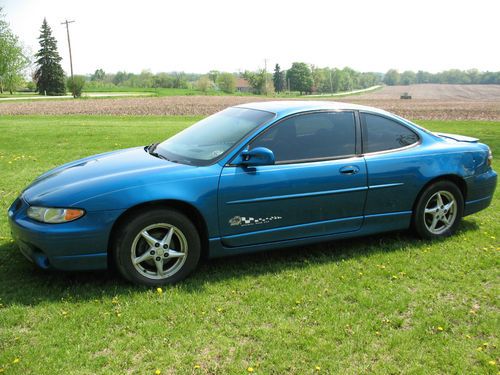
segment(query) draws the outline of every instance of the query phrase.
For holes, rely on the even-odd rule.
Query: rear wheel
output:
[[[452,235],[457,229],[462,217],[464,204],[462,194],[458,187],[453,183],[448,181],[440,181],[433,184],[426,189],[420,197],[417,203],[413,218],[413,226],[415,230],[420,237],[430,239],[444,237]]]
[[[125,278],[135,283],[151,286],[155,286],[174,283],[183,279],[193,271],[200,259],[200,241],[198,232],[192,222],[184,215],[178,211],[163,209],[153,209],[140,212],[118,230],[115,241],[114,258],[117,268]]]

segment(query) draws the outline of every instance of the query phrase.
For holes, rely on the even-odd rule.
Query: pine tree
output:
[[[38,68],[35,73],[35,79],[37,83],[37,90],[39,94],[56,95],[63,95],[66,93],[65,84],[65,77],[64,72],[60,64],[61,58],[57,50],[57,41],[52,35],[51,29],[46,20],[44,18],[40,32],[39,42],[41,47],[37,54],[35,55]]]
[[[273,80],[275,91],[279,93],[283,91],[284,89],[285,84],[284,79],[284,72],[280,70],[280,68],[279,64],[276,64],[275,67],[273,75]]]

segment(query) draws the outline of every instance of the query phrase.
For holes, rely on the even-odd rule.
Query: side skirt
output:
[[[329,234],[292,240],[269,242],[260,244],[235,247],[225,247],[220,237],[213,238],[209,239],[209,258],[213,258],[264,251],[273,249],[284,248],[330,241],[341,239],[359,237],[379,233],[406,229],[410,227],[412,211],[404,211],[399,212],[369,215],[365,216],[363,224],[361,228],[357,230],[343,233]]]

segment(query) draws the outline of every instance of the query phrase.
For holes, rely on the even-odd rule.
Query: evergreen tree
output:
[[[279,93],[283,91],[284,89],[285,84],[284,77],[284,72],[281,71],[280,68],[279,64],[276,64],[275,67],[273,75],[273,80],[275,91]]]
[[[64,72],[60,64],[61,58],[57,50],[57,40],[52,36],[52,32],[50,27],[47,23],[46,19],[43,20],[39,42],[41,47],[36,56],[36,63],[38,67],[35,73],[35,79],[37,83],[37,90],[39,94],[56,95],[64,95],[66,91],[65,88],[65,77]]]

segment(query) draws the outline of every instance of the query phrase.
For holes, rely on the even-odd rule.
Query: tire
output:
[[[460,190],[455,184],[449,181],[438,181],[427,188],[420,196],[416,204],[412,222],[414,231],[422,238],[427,239],[433,239],[447,237],[455,233],[460,223],[463,213],[464,203],[464,199]]]
[[[139,212],[130,218],[116,233],[113,255],[116,266],[123,277],[134,283],[149,286],[159,286],[179,282],[188,276],[197,266],[201,251],[200,237],[195,225],[183,214],[174,210],[156,208]]]

